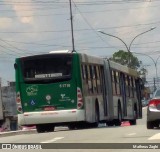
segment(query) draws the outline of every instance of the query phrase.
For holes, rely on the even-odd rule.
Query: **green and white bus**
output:
[[[99,122],[105,123],[109,126],[115,125],[117,126],[121,125],[121,122],[125,120],[129,121],[132,125],[136,125],[136,120],[142,117],[141,94],[142,84],[138,74],[135,70],[129,68],[106,59],[101,58],[79,53],[74,53],[62,52],[60,53],[51,53],[17,58],[14,65],[16,74],[16,96],[18,116],[18,124],[22,126],[36,125],[37,132],[54,131],[55,126],[65,125],[72,129],[90,127],[97,127]]]

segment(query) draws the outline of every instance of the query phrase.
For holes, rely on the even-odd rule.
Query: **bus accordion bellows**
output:
[[[129,121],[131,125],[136,125],[136,120],[142,117],[141,94],[142,86],[142,82],[137,72],[137,71],[109,60],[80,53],[65,53],[62,52],[58,53],[53,53],[17,58],[15,62],[16,84],[16,97],[18,117],[18,124],[27,126],[34,125],[36,126],[37,132],[54,131],[55,126],[66,125],[70,129],[92,127],[98,127],[98,123],[101,122],[105,123],[109,126],[120,126],[122,121]]]

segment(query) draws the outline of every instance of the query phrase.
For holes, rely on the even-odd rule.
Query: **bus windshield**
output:
[[[22,64],[23,74],[25,82],[40,82],[38,81],[45,82],[49,82],[61,79],[62,80],[66,79],[71,78],[71,72],[72,60],[72,56],[70,55],[47,55],[45,56],[41,56],[27,57],[22,59]],[[49,81],[46,81],[47,80]]]

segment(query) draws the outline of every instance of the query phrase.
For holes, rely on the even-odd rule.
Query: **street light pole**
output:
[[[71,25],[71,29],[72,43],[72,52],[76,51],[75,50],[74,39],[73,26],[73,22],[72,9],[72,5],[71,0],[69,0],[70,8],[70,15]]]
[[[129,47],[129,51],[133,42],[137,37],[146,33],[155,29],[157,27],[152,27],[152,28],[146,31],[141,33],[134,37],[130,43],[128,49]]]
[[[145,34],[146,33],[155,29],[157,27],[154,27],[152,28],[137,35],[133,38],[129,45],[129,46],[120,38],[114,35],[106,33],[100,30],[97,31],[105,35],[106,35],[119,39],[125,46],[128,52],[128,68],[130,65],[130,58],[131,50],[130,52],[131,46],[132,44],[135,39],[141,35]]]
[[[148,57],[153,61],[155,67],[156,73],[156,80],[158,83],[158,73],[157,66],[158,60],[160,57],[159,55],[157,59],[156,60],[156,61],[150,56],[149,55],[137,52],[132,52],[134,51],[130,52],[133,53],[147,56]]]

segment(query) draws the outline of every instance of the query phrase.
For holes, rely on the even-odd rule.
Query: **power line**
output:
[[[11,34],[11,33],[15,34],[16,32],[17,34],[21,33],[19,34],[24,33],[31,33],[29,34],[36,33],[47,33],[62,32],[70,32],[70,30],[68,29],[64,29],[66,30],[56,30],[58,31],[52,30],[37,31],[30,31],[26,32],[20,31],[0,31],[0,33],[7,33]],[[160,21],[156,21],[158,22],[153,22],[141,24],[129,25],[116,26],[108,27],[99,27],[99,29],[109,29],[124,28],[137,27],[147,25],[156,24],[160,23]],[[90,31],[92,30],[93,32],[93,29],[89,28],[91,29],[75,29],[74,31],[80,32],[83,31]],[[81,13],[81,17],[82,15],[85,21],[86,20],[87,22],[86,23],[88,22]]]
[[[12,50],[12,52],[14,52],[19,54],[23,54],[26,53],[21,51],[27,51],[28,53],[28,50],[26,50],[20,49],[13,45],[7,42],[2,39],[0,39],[0,41],[1,41],[7,44],[8,45],[12,47],[10,48],[13,48],[21,52],[19,52],[19,53]]]
[[[108,43],[100,36],[99,35],[96,30],[92,27],[88,21],[84,16],[76,5],[74,1],[73,2],[76,8],[77,9],[84,20],[91,29],[103,42]],[[109,45],[110,45],[110,44],[109,43]]]
[[[76,5],[92,5],[90,6],[94,5],[98,5],[111,4],[121,4],[136,3],[143,3],[148,2],[143,0],[136,1],[138,0],[132,0],[128,1],[124,0],[126,1],[121,0],[123,1],[117,1],[119,0],[115,1],[111,0],[112,1],[106,0],[107,1],[103,0],[97,0],[95,1],[90,2],[86,2],[82,1],[84,2],[78,1],[77,0]],[[9,3],[5,4],[7,3],[1,3],[0,1],[0,5],[4,5],[15,4],[21,5],[25,5],[29,4],[27,5],[34,4],[44,4],[42,5],[47,4],[54,4],[52,3],[57,4],[68,4],[68,2],[64,1],[52,1],[54,0],[50,1],[38,1],[26,2],[22,1],[24,2],[18,1],[14,1],[14,2],[12,1],[6,0],[4,1]],[[155,2],[154,0],[153,2]]]
[[[146,7],[134,7],[136,8],[132,8],[118,9],[106,9],[108,10],[104,9],[106,10],[94,11],[82,11],[82,13],[97,13],[100,12],[98,13],[104,12],[108,12],[119,11],[132,10],[136,10],[144,8],[146,8]],[[34,10],[47,11],[51,9],[53,10],[54,9],[59,9],[63,7],[61,6],[55,6],[57,7],[53,6],[55,7],[51,6],[45,6],[47,7],[43,6],[44,7],[32,7],[33,12]],[[16,10],[12,10],[8,9],[10,10],[4,9],[6,10],[0,10],[1,12],[5,11],[3,12],[13,12]],[[160,5],[155,5],[153,6],[147,6],[148,9],[149,8],[153,8],[151,7],[155,8],[160,6]],[[32,10],[21,9],[21,11],[25,12],[29,12]],[[68,9],[67,4],[65,8]],[[59,15],[63,15],[65,14],[61,14]],[[64,10],[64,7],[63,8]]]

